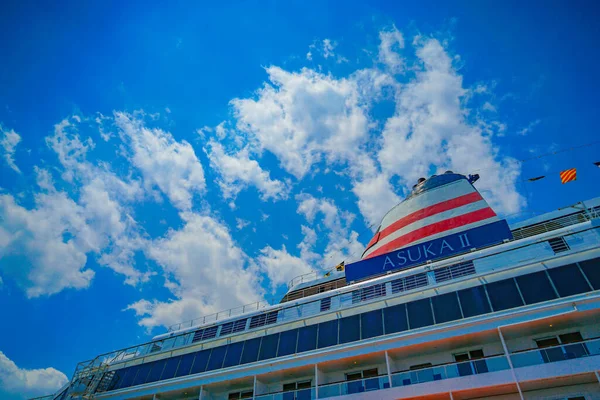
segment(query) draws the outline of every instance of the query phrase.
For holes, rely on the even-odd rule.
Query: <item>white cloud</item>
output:
[[[204,149],[210,161],[210,165],[220,176],[217,182],[221,189],[225,199],[235,199],[240,192],[251,185],[256,187],[260,193],[263,201],[271,199],[278,200],[287,198],[289,190],[286,184],[278,180],[271,179],[268,171],[263,170],[257,161],[250,158],[249,149],[245,148],[233,154],[227,154],[225,150],[221,144],[211,140]]]
[[[308,53],[307,51],[306,58],[307,60],[312,61],[312,53],[310,50]]]
[[[323,58],[327,59],[334,56],[335,55],[333,51],[337,44],[329,39],[324,39],[322,43]]]
[[[67,383],[68,379],[65,374],[53,368],[28,369],[20,368],[0,350],[0,388],[6,392],[19,395],[23,398],[46,395],[53,393],[59,389]]]
[[[286,284],[292,279],[297,276],[309,273],[314,271],[305,259],[289,254],[284,244],[281,250],[276,250],[269,246],[266,247],[261,250],[261,255],[256,259],[260,267],[262,272],[267,274],[273,290],[280,285]]]
[[[166,326],[222,310],[260,300],[262,296],[255,267],[247,256],[234,242],[228,229],[220,222],[211,216],[192,213],[182,213],[181,217],[186,223],[180,230],[170,230],[165,237],[154,240],[148,250],[148,256],[159,264],[167,280],[166,286],[172,293],[174,297],[171,301],[141,300],[129,306],[140,318],[139,325],[150,328],[161,325]]]
[[[389,30],[382,30],[379,34],[380,42],[378,56],[379,61],[389,69],[391,73],[396,74],[403,72],[404,68],[404,61],[397,50],[403,49],[405,44],[403,34],[394,26]]]
[[[492,112],[496,112],[497,111],[496,107],[491,104],[491,103],[486,101],[483,105],[482,107],[483,109],[484,110]]]
[[[524,136],[531,132],[533,129],[534,128],[541,123],[541,120],[540,119],[536,119],[530,123],[525,127],[521,129],[517,132],[519,135]]]
[[[16,147],[21,140],[21,136],[13,130],[5,130],[0,123],[0,146],[2,147],[4,154],[4,158],[8,166],[16,172],[21,173],[20,169],[18,167],[15,163],[14,158]]]
[[[246,227],[250,225],[250,221],[245,220],[241,218],[236,218],[236,228],[237,230],[241,230]]]
[[[115,111],[115,122],[120,131],[122,140],[127,143],[131,151],[130,160],[132,164],[141,171],[146,185],[150,187],[156,186],[167,196],[172,204],[181,210],[189,210],[192,206],[192,198],[194,194],[203,192],[205,188],[205,182],[204,171],[191,145],[185,141],[177,142],[170,133],[157,128],[151,129],[145,126],[142,120],[130,114]]]

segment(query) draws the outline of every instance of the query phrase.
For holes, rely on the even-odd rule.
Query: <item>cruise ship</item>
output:
[[[238,399],[279,400],[341,399],[364,400],[389,399],[521,399],[588,400],[600,398],[600,198],[592,199],[510,225],[497,215],[473,184],[480,176],[448,172],[419,180],[408,196],[386,214],[359,261],[340,265],[327,274],[301,276],[292,280],[284,297],[277,304],[255,303],[178,324],[144,344],[103,354],[78,364],[69,383],[43,400],[95,399],[182,400],[231,400]]]

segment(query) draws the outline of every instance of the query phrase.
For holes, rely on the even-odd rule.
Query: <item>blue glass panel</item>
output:
[[[207,363],[210,356],[210,354],[211,350],[209,348],[208,350],[204,350],[194,353],[196,354],[194,362],[191,369],[190,374],[195,374],[204,372],[206,369]]]
[[[244,345],[244,341],[238,342],[227,345],[227,350],[223,365],[223,368],[239,365],[242,352]]]
[[[520,296],[513,278],[507,279],[487,284],[486,285],[487,290],[493,310],[498,311],[518,307],[523,305],[523,302]]]
[[[298,339],[297,353],[313,350],[316,348],[317,337],[318,325],[312,325],[299,328]]]
[[[339,331],[339,344],[352,342],[360,340],[360,315],[355,315],[340,319],[339,322],[340,326]]]
[[[369,312],[361,314],[361,328],[362,338],[364,339],[383,335],[383,325],[382,310],[374,310]]]
[[[279,357],[292,354],[296,353],[296,348],[298,333],[297,329],[287,331],[281,332],[277,356]]]
[[[279,339],[279,333],[275,334],[269,335],[263,337],[260,349],[259,360],[263,360],[270,359],[276,357]]]
[[[139,370],[135,379],[132,384],[132,386],[143,384],[145,383],[152,366],[152,363],[148,363],[140,366]]]
[[[258,355],[260,347],[261,338],[253,338],[255,339],[246,340],[244,346],[241,359],[240,364],[244,364],[254,362],[258,360]]]
[[[550,276],[560,296],[565,297],[586,292],[591,290],[580,271],[578,267],[574,264],[571,264],[548,270]]]
[[[580,266],[590,282],[594,290],[600,290],[600,258],[595,258],[597,259],[587,260],[579,263]]]
[[[458,291],[458,294],[464,317],[466,318],[483,314],[490,313],[491,309],[483,286],[479,286],[471,288]]]
[[[405,304],[401,304],[390,307],[384,309],[384,328],[386,334],[404,331],[408,330],[408,325],[407,321]]]
[[[423,327],[433,325],[434,321],[429,298],[428,298],[407,303],[407,309],[410,329],[414,329]]]
[[[190,373],[191,368],[193,364],[196,353],[190,353],[185,355],[181,356],[181,360],[175,376],[177,377],[189,375]]]
[[[159,380],[162,374],[162,372],[166,363],[166,360],[160,360],[152,363],[151,371],[150,372],[146,380],[146,383],[154,382]]]
[[[167,359],[167,361],[165,367],[161,376],[160,380],[170,379],[174,377],[178,367],[181,357],[182,356],[178,356]]]
[[[139,369],[139,366],[134,366],[130,367],[126,374],[123,378],[118,388],[120,389],[122,388],[126,388],[131,386],[136,376]]]
[[[450,293],[444,294],[432,297],[432,304],[434,312],[435,318],[436,323],[442,323],[457,320],[462,318],[461,311],[460,309],[456,292],[452,292]]]
[[[128,366],[127,368],[116,370],[115,374],[108,387],[108,390],[112,390],[117,389],[130,368]]]
[[[318,341],[318,348],[323,348],[335,345],[338,343],[338,321],[336,318],[335,320],[324,322],[319,324]]]
[[[218,369],[222,368],[222,366],[227,347],[228,346],[220,346],[212,349],[211,353],[206,370],[209,371]]]
[[[526,304],[533,304],[554,299],[557,297],[547,276],[544,270],[537,272],[521,276],[516,277],[517,282]]]

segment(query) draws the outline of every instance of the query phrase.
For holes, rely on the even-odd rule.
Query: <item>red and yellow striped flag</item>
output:
[[[577,177],[576,168],[572,168],[572,169],[565,170],[560,172],[561,183],[564,184],[568,182],[575,181]]]

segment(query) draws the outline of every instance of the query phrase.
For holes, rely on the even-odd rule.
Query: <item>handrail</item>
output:
[[[313,271],[308,273],[296,276],[289,281],[287,285],[288,290],[292,289],[293,287],[305,282],[308,282],[313,281],[319,278],[319,274],[317,271]]]

